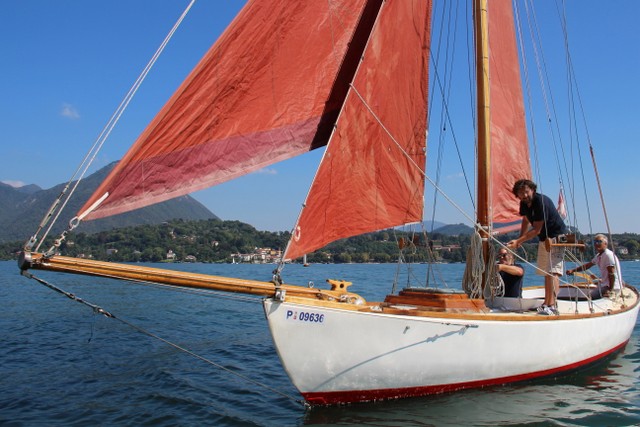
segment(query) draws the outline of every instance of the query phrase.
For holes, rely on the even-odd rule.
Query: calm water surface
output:
[[[107,310],[135,327],[103,316],[35,282],[20,276],[15,262],[0,262],[0,426],[54,425],[139,425],[168,426],[238,425],[275,426],[324,425],[421,426],[623,426],[640,425],[640,325],[623,353],[586,371],[555,379],[390,402],[306,410],[296,400],[300,397],[283,370],[273,347],[259,299],[205,295],[108,280],[41,272],[35,274]],[[309,280],[322,287],[326,278],[343,278],[354,282],[353,290],[371,300],[380,300],[390,291],[395,265],[351,265],[288,266],[284,272],[285,282],[305,285]],[[182,265],[174,267],[198,272],[268,280],[273,265]],[[464,265],[440,265],[436,275],[455,288],[464,269]],[[640,262],[627,262],[622,265],[626,281],[640,285]],[[209,364],[144,333],[136,328],[161,337],[209,360]],[[422,280],[426,266],[417,266],[410,277],[400,276],[400,287],[414,275]],[[226,370],[241,374],[242,379]]]

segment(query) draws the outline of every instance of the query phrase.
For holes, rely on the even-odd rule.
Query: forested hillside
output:
[[[256,230],[253,226],[237,221],[223,221],[216,219],[198,221],[173,220],[157,225],[144,225],[94,233],[71,233],[60,248],[61,253],[65,255],[124,262],[151,262],[168,261],[187,262],[273,262],[284,249],[290,236],[290,232],[273,232]],[[436,232],[425,234],[410,235],[395,228],[337,241],[307,256],[307,260],[312,263],[395,262],[400,255],[399,240],[404,248],[402,253],[406,261],[421,262],[431,261],[446,262],[463,262],[470,242],[469,234],[450,235]],[[640,257],[640,234],[620,234],[614,236],[614,244],[620,259],[636,259]],[[5,259],[15,259],[24,241],[0,244],[0,258]],[[526,243],[520,254],[533,261],[536,255],[536,242]],[[588,250],[583,259],[590,259],[593,253]],[[42,247],[49,249],[50,241]],[[513,236],[503,236],[505,241]],[[582,236],[587,242],[589,236]]]

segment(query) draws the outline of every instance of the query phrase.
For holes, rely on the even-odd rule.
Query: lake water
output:
[[[0,262],[0,426],[60,425],[253,426],[342,425],[398,426],[640,426],[640,325],[636,329],[625,351],[605,362],[581,372],[554,379],[390,402],[306,409],[297,401],[300,397],[285,374],[275,353],[259,299],[185,292],[103,279],[39,272],[34,274],[108,311],[132,325],[107,318],[35,282],[20,276],[15,262]],[[371,300],[380,300],[390,291],[396,265],[351,265],[286,266],[283,277],[287,283],[305,284],[311,279],[319,288],[327,277],[354,281],[352,290]],[[269,280],[273,265],[225,265],[183,264],[172,267],[219,275]],[[438,265],[437,276],[456,288],[465,265]],[[626,281],[640,285],[640,262],[625,262],[622,266]],[[176,344],[210,361],[198,359],[140,331],[142,330]],[[413,273],[421,279],[427,266],[417,266]],[[401,276],[402,286],[408,278]]]

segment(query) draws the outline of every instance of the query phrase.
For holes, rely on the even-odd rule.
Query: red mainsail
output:
[[[493,222],[507,223],[521,219],[518,210],[519,203],[511,192],[513,185],[518,179],[531,178],[531,171],[526,129],[523,97],[515,33],[512,0],[490,0],[488,4],[489,33],[490,101],[491,109],[490,120],[491,142],[491,201]]]
[[[293,236],[286,251],[285,258],[294,259],[339,239],[410,222],[421,221],[424,205],[424,178],[426,135],[426,119],[431,3],[423,0],[391,0],[384,3],[364,53],[364,59],[360,66],[300,216]]]
[[[91,219],[113,215],[156,203],[209,187],[325,145],[346,94],[382,0],[349,0],[309,1],[271,0],[249,2],[221,37],[212,47],[80,211],[79,216],[107,193],[106,199],[85,217]],[[404,27],[395,27],[394,32],[404,32]]]

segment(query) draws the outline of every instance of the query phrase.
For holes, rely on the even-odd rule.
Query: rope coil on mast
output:
[[[482,248],[482,239],[477,229],[472,235],[469,248],[467,252],[467,261],[462,282],[462,289],[468,294],[470,298],[475,299],[482,298],[483,294],[482,283],[482,276],[485,271],[485,266],[483,261]]]

